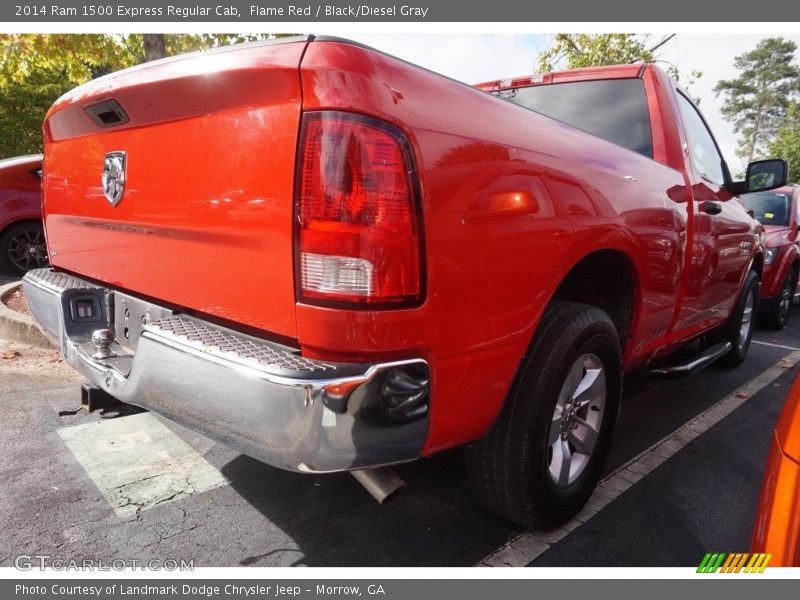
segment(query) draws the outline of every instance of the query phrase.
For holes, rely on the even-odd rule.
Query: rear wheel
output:
[[[618,412],[622,386],[621,353],[616,328],[606,313],[592,306],[556,301],[551,305],[543,318],[498,422],[486,438],[468,447],[466,452],[468,475],[479,501],[494,512],[524,526],[546,525],[565,521],[577,513],[589,498],[600,477],[608,452]]]
[[[16,224],[8,228],[0,240],[0,260],[6,268],[16,275],[22,275],[28,270],[47,266],[48,262],[43,228],[40,222],[29,221]]]
[[[797,269],[794,267],[789,269],[782,283],[778,296],[768,312],[764,313],[763,320],[764,324],[768,327],[775,330],[783,329],[788,321],[797,283],[798,274]]]

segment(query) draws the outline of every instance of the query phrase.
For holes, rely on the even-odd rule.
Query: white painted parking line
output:
[[[167,502],[175,501],[193,494],[210,490],[228,484],[223,475],[149,412],[96,422],[59,429],[57,432],[119,517],[125,517]]]
[[[784,345],[775,343],[753,340],[752,343],[755,344],[772,347],[782,349],[794,351],[796,350],[800,350],[800,348],[793,346]]]
[[[754,378],[665,438],[661,440],[603,479],[582,511],[573,519],[560,528],[550,532],[527,531],[517,536],[480,561],[477,566],[525,566],[593,517],[614,500],[692,441],[738,408],[758,392],[769,385],[787,369],[800,364],[800,350],[796,350],[779,361],[760,375]]]

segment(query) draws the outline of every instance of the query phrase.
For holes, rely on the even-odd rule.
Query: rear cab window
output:
[[[652,131],[643,79],[638,78],[566,82],[517,88],[495,93],[500,97],[536,112],[565,123],[618,145],[648,157],[653,158]]]

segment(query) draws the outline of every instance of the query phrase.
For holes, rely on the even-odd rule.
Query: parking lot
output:
[[[348,474],[309,476],[279,471],[148,413],[124,410],[117,418],[79,410],[81,378],[61,362],[56,352],[0,340],[0,396],[3,402],[0,437],[4,451],[0,456],[0,566],[13,566],[19,555],[46,555],[63,560],[192,560],[195,566],[439,566],[506,565],[561,566],[696,566],[707,551],[747,551],[771,431],[800,360],[800,312],[781,333],[758,329],[746,363],[733,371],[713,366],[686,380],[647,380],[637,377],[627,380],[622,410],[606,478],[583,513],[558,531],[529,533],[490,514],[472,499],[459,450],[396,468],[408,488],[382,507]]]

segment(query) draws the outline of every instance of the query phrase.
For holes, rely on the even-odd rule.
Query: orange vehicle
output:
[[[769,553],[773,555],[770,565],[775,566],[800,566],[800,374],[795,380],[787,398],[781,415],[776,426],[763,483],[753,532],[752,551],[758,553]]]

